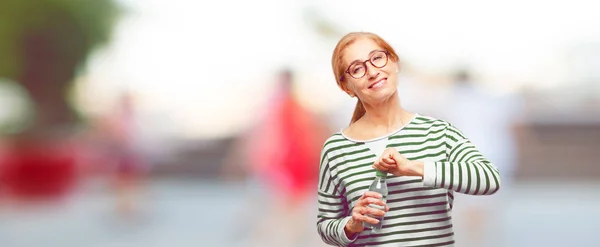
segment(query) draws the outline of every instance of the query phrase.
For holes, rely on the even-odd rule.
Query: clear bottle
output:
[[[388,194],[388,190],[386,181],[387,173],[380,171],[376,171],[376,177],[368,190],[371,191],[376,192],[382,195],[382,200],[385,204]],[[383,217],[367,215],[368,216],[379,220],[379,224],[374,224],[363,222],[363,226],[366,228],[370,228],[375,233],[379,231],[382,227]],[[374,208],[385,211],[385,207],[379,205],[371,204],[370,203],[369,207]]]

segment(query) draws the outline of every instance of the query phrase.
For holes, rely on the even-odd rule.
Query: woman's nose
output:
[[[370,79],[377,78],[377,77],[379,74],[378,68],[369,63],[367,63],[367,73],[368,79]]]

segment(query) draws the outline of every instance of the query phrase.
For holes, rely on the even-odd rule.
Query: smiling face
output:
[[[341,39],[334,52],[332,63],[338,84],[347,93],[352,96],[356,96],[363,102],[370,104],[375,104],[386,100],[396,92],[397,86],[398,57],[393,49],[382,38],[370,33],[351,33]]]
[[[347,86],[351,93],[356,96],[364,102],[369,103],[376,103],[385,100],[395,93],[397,86],[397,64],[393,59],[389,59],[386,53],[387,51],[372,40],[368,38],[360,38],[346,48],[342,56],[343,65],[348,65],[345,76],[347,79]]]

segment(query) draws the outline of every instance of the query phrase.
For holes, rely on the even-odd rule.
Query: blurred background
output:
[[[507,1],[488,3],[477,1],[370,1],[262,0],[256,1],[0,0],[0,245],[5,247],[64,246],[324,246],[316,231],[316,184],[319,152],[325,138],[348,125],[355,101],[337,88],[329,62],[337,41],[349,31],[368,31],[380,35],[395,48],[401,59],[399,90],[402,105],[410,111],[447,120],[457,126],[500,168],[504,188],[493,197],[483,199],[457,195],[453,215],[458,246],[562,246],[575,243],[579,246],[597,246],[600,223],[600,65],[600,18],[592,1]]]

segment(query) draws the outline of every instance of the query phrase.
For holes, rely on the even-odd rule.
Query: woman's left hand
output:
[[[423,176],[423,163],[418,161],[413,161],[409,160],[398,152],[395,148],[386,148],[381,157],[374,163],[373,167],[378,170],[387,172],[391,173],[396,176]]]

